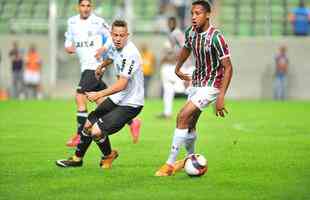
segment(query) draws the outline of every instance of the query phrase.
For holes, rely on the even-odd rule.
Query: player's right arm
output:
[[[65,40],[64,47],[66,52],[70,54],[76,53],[75,52],[76,50],[74,44],[72,29],[72,18],[70,18],[67,23],[67,31],[65,33]]]
[[[189,81],[191,81],[191,77],[189,74],[185,74],[180,71],[182,70],[180,70],[185,61],[187,60],[191,53],[191,46],[190,42],[189,35],[192,29],[192,27],[190,27],[186,30],[185,35],[185,41],[184,45],[181,49],[177,56],[177,62],[175,70],[175,74],[182,80]]]
[[[191,51],[188,48],[184,47],[183,47],[177,57],[177,62],[175,70],[175,74],[182,80],[189,81],[191,81],[191,76],[187,74],[185,74],[180,70],[182,66],[187,59],[190,55]]]
[[[114,62],[113,61],[113,60],[109,58],[107,59],[102,61],[102,62],[97,68],[95,72],[95,75],[97,79],[101,79],[100,78],[104,73],[105,72],[107,67]]]
[[[96,51],[95,58],[99,60],[105,52],[107,52],[110,48],[112,44],[112,39],[110,33],[110,28],[107,23],[106,23],[104,19],[100,18],[100,22],[98,22],[102,25],[100,29],[100,33],[102,38],[102,46],[98,49]]]

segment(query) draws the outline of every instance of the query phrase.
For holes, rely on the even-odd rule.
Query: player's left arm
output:
[[[220,61],[222,66],[224,67],[224,75],[221,86],[220,87],[220,91],[216,101],[216,116],[219,116],[224,117],[226,112],[227,113],[228,113],[225,107],[224,100],[225,95],[230,84],[232,76],[233,70],[232,64],[230,58],[231,57],[227,57],[225,58],[224,58]]]
[[[221,65],[224,69],[224,72],[222,81],[219,89],[220,91],[217,98],[215,107],[216,109],[216,116],[219,116],[224,117],[226,112],[227,113],[228,113],[225,107],[224,101],[225,95],[230,84],[232,76],[233,70],[233,69],[230,57],[230,52],[227,44],[222,33],[218,32],[219,33],[215,33],[213,38],[212,39],[212,44],[216,50],[218,58],[219,58]]]
[[[129,79],[128,77],[124,76],[119,76],[118,80],[115,83],[109,87],[105,89],[98,92],[86,92],[87,98],[91,101],[95,101],[102,97],[105,97],[119,92],[123,90],[127,87]]]

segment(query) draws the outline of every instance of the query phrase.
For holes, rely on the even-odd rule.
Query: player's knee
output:
[[[76,96],[76,98],[75,98],[78,109],[79,110],[86,110],[87,99],[86,99],[85,95],[77,93]]]
[[[84,129],[90,129],[92,126],[91,122],[88,120],[87,119],[84,125]]]
[[[189,132],[197,130],[196,129],[196,121],[191,121],[189,122],[189,126],[188,129],[189,127]]]
[[[188,115],[184,112],[180,112],[177,117],[177,124],[187,124],[188,120]]]
[[[100,128],[97,126],[93,126],[91,129],[91,133],[92,137],[100,137],[102,134]]]

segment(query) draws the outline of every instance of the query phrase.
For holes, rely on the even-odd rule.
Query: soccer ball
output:
[[[191,154],[186,158],[184,166],[184,169],[187,174],[188,175],[192,177],[193,176],[201,176],[205,174],[207,172],[208,168],[208,164],[207,160],[203,155],[199,154]]]

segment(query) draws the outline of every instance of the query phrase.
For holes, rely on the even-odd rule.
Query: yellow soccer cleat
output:
[[[155,176],[161,176],[159,177],[164,176],[172,176],[174,173],[174,168],[173,166],[168,164],[164,164],[155,174]]]
[[[179,160],[175,162],[173,166],[174,168],[174,172],[176,172],[181,171],[184,167],[185,163],[185,159],[181,159],[183,160]]]
[[[112,150],[112,152],[108,155],[102,158],[100,164],[101,168],[106,169],[110,169],[112,167],[112,163],[119,155],[117,151],[116,150]]]

